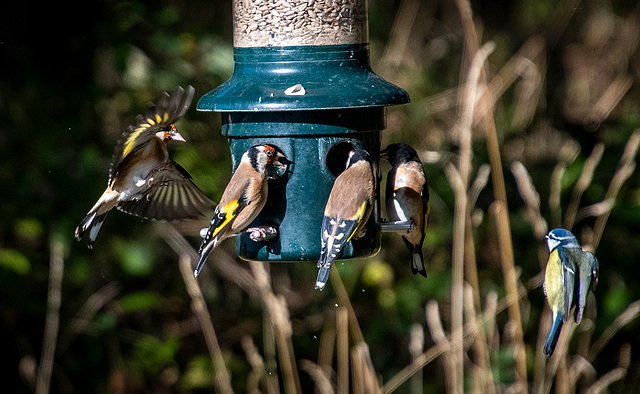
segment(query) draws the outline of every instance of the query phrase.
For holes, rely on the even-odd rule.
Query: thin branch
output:
[[[628,141],[616,171],[605,195],[605,200],[615,201],[620,189],[624,183],[631,175],[635,169],[635,157],[640,145],[640,128],[632,134]],[[610,214],[611,208],[602,215],[597,218],[594,227],[594,239],[590,250],[594,253],[599,244],[602,235]]]
[[[60,321],[60,313],[63,273],[64,273],[64,246],[60,241],[52,240],[50,249],[50,264],[49,287],[47,301],[47,309],[41,358],[37,376],[35,393],[40,394],[49,393],[57,339]]]
[[[604,144],[598,142],[594,147],[589,157],[585,162],[580,177],[575,186],[565,215],[564,228],[571,230],[576,221],[576,216],[581,199],[584,192],[592,182],[594,172],[602,157],[604,152]]]
[[[231,378],[229,372],[226,367],[223,355],[219,345],[215,331],[202,293],[193,276],[192,262],[190,257],[186,255],[181,255],[179,261],[180,270],[187,290],[192,302],[191,306],[198,319],[213,363],[215,368],[215,380],[218,391],[225,394],[234,392],[231,387]]]
[[[629,343],[626,343],[621,346],[618,367],[609,372],[596,381],[593,385],[591,385],[587,391],[588,394],[597,394],[604,391],[613,383],[622,379],[626,376],[631,360],[631,347]]]

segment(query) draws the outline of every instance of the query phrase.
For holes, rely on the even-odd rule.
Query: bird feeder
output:
[[[320,232],[324,209],[335,178],[344,170],[349,152],[353,147],[367,149],[374,163],[378,190],[380,176],[378,168],[381,130],[385,128],[385,107],[409,102],[408,94],[402,89],[384,80],[371,70],[369,58],[367,0],[234,0],[234,71],[230,79],[199,99],[197,110],[221,112],[223,134],[229,139],[234,171],[244,152],[253,145],[267,143],[282,151],[291,162],[285,174],[277,174],[269,184],[269,196],[265,207],[252,226],[273,225],[279,227],[279,237],[268,241],[255,242],[245,233],[237,237],[236,248],[240,258],[265,261],[294,261],[317,260],[320,255]],[[366,235],[346,245],[341,258],[365,257],[377,253],[380,247],[379,202],[377,197],[372,216],[367,225]]]

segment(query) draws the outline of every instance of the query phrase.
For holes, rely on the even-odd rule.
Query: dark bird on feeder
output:
[[[285,156],[277,151],[270,145],[255,145],[248,149],[242,156],[240,163],[224,191],[199,250],[200,257],[193,275],[197,278],[209,254],[223,240],[242,232],[259,214],[265,205],[268,195],[267,171],[272,164],[285,160]]]
[[[172,97],[165,92],[156,106],[152,106],[146,116],[138,115],[135,122],[122,136],[116,145],[110,168],[107,188],[75,230],[75,236],[79,241],[88,232],[88,247],[92,248],[102,225],[111,209],[115,207],[124,212],[145,218],[164,220],[198,219],[210,212],[214,204],[192,181],[187,171],[169,157],[167,146],[170,141],[185,141],[174,125],[188,110],[194,95],[194,88],[189,86],[186,91],[180,87]]]
[[[385,199],[388,218],[393,221],[409,221],[413,226],[402,238],[412,254],[411,270],[414,275],[418,273],[427,278],[422,251],[430,210],[428,183],[420,160],[415,150],[407,144],[396,143],[390,145],[381,152],[381,157],[388,160],[393,168],[387,173],[386,194]]]
[[[594,290],[597,284],[599,272],[599,266],[597,258],[590,252],[583,250],[574,235],[568,230],[558,228],[549,232],[546,237],[550,254],[545,274],[543,289],[552,312],[553,320],[551,329],[543,350],[546,357],[550,357],[553,353],[558,340],[563,323],[568,321],[571,315],[572,309],[575,305],[574,317],[577,325],[581,322],[589,290]]]
[[[368,220],[372,211],[375,197],[375,182],[371,160],[368,152],[362,149],[355,149],[349,153],[346,168],[336,179],[332,188],[325,208],[321,231],[321,255],[317,264],[319,271],[316,281],[315,288],[321,290],[326,286],[332,262],[339,256],[345,246],[352,238],[356,239]]]

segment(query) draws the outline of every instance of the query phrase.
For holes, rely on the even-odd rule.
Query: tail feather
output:
[[[88,248],[92,248],[96,241],[99,232],[106,218],[109,211],[99,215],[94,211],[90,211],[86,216],[81,222],[75,231],[75,238],[79,241],[83,238],[87,231],[89,232]]]
[[[424,265],[422,251],[418,246],[412,251],[412,265],[411,270],[414,275],[418,273],[426,278],[427,274],[426,269]]]
[[[546,342],[544,346],[543,351],[546,357],[550,358],[554,351],[560,334],[563,323],[563,317],[561,313],[556,313],[554,321]]]
[[[217,237],[212,239],[207,242],[207,240],[203,241],[203,243],[200,248],[200,257],[198,263],[194,272],[194,278],[197,279],[208,257],[212,250],[216,247],[220,241]]]
[[[323,290],[328,280],[331,267],[331,263],[323,265],[320,265],[315,285],[315,289]]]
[[[412,256],[411,270],[414,275],[419,273],[426,278],[427,276],[426,268],[425,268],[422,250],[422,245],[415,245],[410,242],[404,237],[401,237],[411,252]]]

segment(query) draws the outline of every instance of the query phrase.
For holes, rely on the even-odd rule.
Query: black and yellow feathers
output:
[[[357,149],[350,152],[346,168],[336,179],[330,193],[324,212],[321,231],[321,255],[317,263],[318,271],[315,288],[322,290],[326,284],[332,263],[340,254],[345,245],[362,229],[368,220],[372,211],[375,197],[375,183],[372,164],[368,152],[362,149]]]
[[[200,258],[193,275],[197,278],[210,252],[223,240],[239,233],[243,230],[258,216],[265,204],[268,196],[267,170],[270,165],[285,157],[271,146],[267,145],[255,145],[244,153],[238,166],[224,192],[218,205],[215,210],[213,219],[200,247]]]
[[[180,87],[173,96],[165,93],[156,106],[151,107],[146,116],[138,115],[135,124],[130,126],[117,143],[110,168],[108,185],[105,191],[76,229],[75,236],[80,241],[87,231],[89,235],[88,246],[91,248],[106,217],[112,208],[117,207],[121,211],[146,218],[168,220],[177,220],[202,217],[215,205],[192,181],[188,173],[168,156],[167,144],[171,141],[185,141],[173,124],[187,112],[193,98],[194,90],[191,86],[186,91]]]

